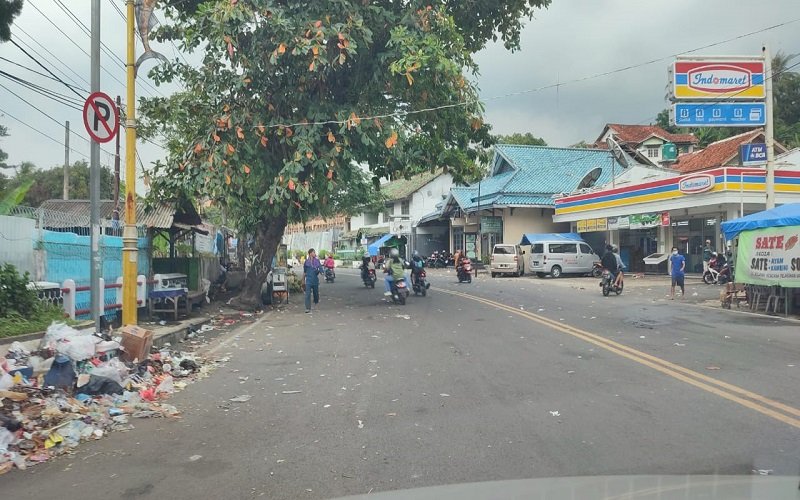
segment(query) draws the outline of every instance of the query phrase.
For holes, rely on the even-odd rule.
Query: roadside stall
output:
[[[783,311],[786,316],[800,309],[800,202],[781,206],[722,223],[721,227],[726,239],[731,241],[738,237],[735,272],[735,282],[746,284],[748,302],[752,310],[762,309],[767,312]]]

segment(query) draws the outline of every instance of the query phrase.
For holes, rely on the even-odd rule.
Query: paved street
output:
[[[171,399],[184,412],[181,420],[137,420],[135,430],[81,446],[77,454],[0,477],[3,498],[319,498],[472,481],[582,475],[687,474],[750,474],[757,469],[780,475],[797,475],[800,470],[800,329],[796,323],[709,308],[692,303],[691,286],[686,300],[665,301],[665,290],[633,285],[621,296],[602,297],[595,279],[478,278],[471,284],[456,284],[452,273],[432,271],[433,288],[427,298],[410,298],[406,307],[389,305],[378,290],[365,290],[354,271],[339,270],[336,284],[321,286],[322,304],[310,316],[302,313],[300,296],[285,311],[273,312],[221,339],[214,356],[231,358],[225,366]],[[243,404],[228,401],[239,394],[253,397]]]

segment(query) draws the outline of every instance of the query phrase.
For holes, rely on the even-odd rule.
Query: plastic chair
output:
[[[748,296],[750,302],[749,306],[752,311],[757,311],[761,307],[762,303],[766,306],[768,305],[769,287],[760,286],[758,285],[754,285],[750,287]]]
[[[781,306],[785,307],[786,302],[786,298],[784,290],[779,286],[774,286],[770,288],[770,292],[766,302],[766,306],[765,311],[768,312],[770,311],[770,304],[772,304],[772,313],[778,313]]]

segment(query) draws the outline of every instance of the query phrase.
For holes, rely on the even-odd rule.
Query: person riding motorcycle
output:
[[[618,273],[617,274],[614,282],[614,286],[617,287],[621,286],[623,282],[623,270],[625,266],[619,254],[619,249],[616,245],[612,245],[612,250],[616,258],[617,264]]]
[[[328,254],[324,261],[323,265],[326,269],[330,269],[330,270],[334,277],[335,277],[335,271],[334,273],[335,264],[334,260],[332,256],[333,255]]]
[[[400,257],[399,250],[395,248],[391,248],[389,259],[384,263],[384,272],[386,273],[385,282],[385,289],[384,296],[392,296],[391,290],[393,282],[397,279],[405,278],[404,273],[404,262]]]
[[[362,262],[360,267],[361,271],[361,276],[363,281],[367,281],[369,278],[369,270],[375,271],[375,265],[373,261],[372,261],[370,257],[366,255],[362,257]]]
[[[420,271],[424,270],[425,262],[423,258],[422,258],[417,250],[414,250],[412,257],[411,266],[411,274],[412,284],[415,283],[418,278]]]
[[[617,258],[613,251],[613,247],[610,245],[606,245],[606,250],[601,259],[601,264],[603,268],[609,271],[616,280],[618,271]]]

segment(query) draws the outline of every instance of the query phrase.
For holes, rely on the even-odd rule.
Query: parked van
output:
[[[587,274],[592,272],[594,263],[601,260],[586,242],[578,240],[571,241],[567,240],[557,241],[536,241],[531,246],[531,251],[529,271],[536,272],[537,276],[543,277],[548,274],[557,279],[563,274]]]
[[[521,277],[524,273],[524,253],[519,245],[507,244],[495,244],[491,256],[491,262],[490,266],[491,276],[495,277],[499,274],[510,274]]]

